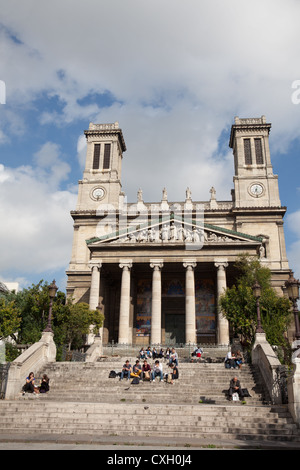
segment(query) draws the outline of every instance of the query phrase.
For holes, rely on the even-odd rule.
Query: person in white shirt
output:
[[[178,355],[174,348],[173,347],[171,353],[170,357],[169,362],[170,365],[174,363],[175,363],[177,367],[178,365]]]
[[[233,352],[229,351],[228,352],[225,358],[225,368],[236,368],[235,357],[232,353]]]
[[[152,381],[155,381],[156,376],[160,376],[160,382],[164,381],[163,380],[163,375],[162,364],[157,360],[156,359],[155,364],[153,370],[151,376],[152,374]]]

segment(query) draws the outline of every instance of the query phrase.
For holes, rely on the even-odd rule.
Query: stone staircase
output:
[[[40,435],[52,435],[104,437],[130,439],[133,443],[139,436],[158,443],[179,440],[186,445],[204,438],[209,442],[217,439],[263,441],[294,442],[300,449],[300,433],[288,412],[286,405],[275,406],[270,404],[263,388],[258,371],[247,363],[242,369],[229,370],[224,368],[224,364],[216,362],[192,363],[180,361],[179,368],[180,378],[175,384],[142,382],[134,386],[131,381],[108,378],[110,370],[120,371],[126,358],[107,358],[97,363],[83,363],[69,362],[49,364],[44,370],[39,371],[39,378],[45,372],[50,378],[50,392],[44,395],[35,396],[28,394],[24,397],[20,394],[14,401],[0,401],[0,435]],[[232,376],[238,376],[243,388],[248,388],[251,398],[245,398],[245,402],[229,402],[226,395]],[[128,357],[132,365],[136,358]],[[164,373],[168,370],[164,364]]]

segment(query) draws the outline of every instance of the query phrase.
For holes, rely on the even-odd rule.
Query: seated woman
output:
[[[44,374],[42,378],[41,384],[38,389],[39,391],[39,393],[46,393],[50,390],[49,383],[50,380],[46,374]]]
[[[24,396],[25,392],[34,393],[38,393],[38,389],[35,386],[35,379],[33,371],[32,373],[31,371],[29,375],[26,379],[26,382],[22,389],[23,390],[23,394]]]
[[[240,369],[242,368],[242,364],[245,362],[244,359],[242,352],[239,350],[238,350],[235,355],[235,363]]]
[[[179,374],[178,367],[176,364],[177,363],[173,363],[169,365],[172,369],[172,375],[171,382],[169,383],[174,384],[174,380],[178,379],[179,378]]]

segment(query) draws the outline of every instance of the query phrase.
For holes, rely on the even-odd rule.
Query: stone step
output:
[[[105,413],[101,404],[97,405],[93,404],[89,407],[85,404],[80,403],[76,404],[76,408],[66,410],[63,403],[53,403],[51,409],[43,404],[36,402],[31,404],[30,410],[25,413],[21,402],[17,405],[17,412],[12,416],[12,407],[8,407],[7,415],[1,405],[0,432],[11,432],[15,433],[22,432],[26,429],[26,433],[55,433],[62,432],[66,434],[77,434],[81,433],[103,435],[108,434],[133,436],[139,433],[146,436],[154,436],[158,433],[162,436],[200,437],[204,434],[212,436],[221,435],[232,436],[236,431],[242,436],[257,436],[261,439],[269,438],[296,439],[296,425],[280,420],[279,415],[276,419],[281,422],[270,422],[266,419],[254,422],[250,418],[254,409],[242,410],[230,416],[228,407],[221,407],[225,416],[221,417],[218,412],[218,407],[212,407],[208,410],[201,410],[197,409],[196,415],[187,416],[187,408],[181,407],[178,413],[174,414],[175,409],[171,406],[153,408],[152,414],[143,408],[135,415],[135,405],[127,405],[121,414],[121,408],[112,406]],[[164,416],[160,414],[163,410],[168,411]],[[247,415],[250,421],[245,420]],[[199,411],[203,411],[199,417]],[[195,406],[192,411],[196,411]]]
[[[238,421],[240,426],[253,425],[261,427],[279,424],[286,428],[289,424],[294,430],[295,428],[292,418],[287,415],[269,415],[253,418],[253,413],[251,412],[236,416],[228,413],[216,416],[215,410],[206,413],[204,409],[202,415],[177,415],[176,417],[171,413],[163,413],[163,411],[158,416],[147,412],[147,422],[150,423],[164,424],[176,421],[177,426],[180,424],[187,425],[194,422],[209,423],[213,425],[225,424],[230,425],[236,425]],[[140,422],[145,413],[127,414],[119,412],[111,408],[105,412],[99,412],[94,410],[93,413],[87,413],[86,410],[81,410],[81,402],[78,409],[75,414],[73,410],[63,410],[63,418],[66,420],[80,420],[98,423],[101,419],[109,423],[113,422],[126,424],[130,416],[130,423]],[[34,422],[39,422],[44,419],[50,422],[55,422],[58,418],[62,417],[62,410],[54,408],[50,410],[40,410],[36,407],[34,415],[30,419]],[[1,417],[0,422],[9,424],[12,420],[11,415],[4,413]],[[24,418],[18,418],[14,422],[20,422]]]
[[[232,404],[222,396],[218,395],[200,395],[197,397],[187,397],[183,395],[176,398],[176,401],[172,396],[168,397],[164,395],[158,395],[155,397],[145,397],[145,395],[136,396],[124,394],[117,394],[113,397],[109,394],[97,395],[84,393],[75,395],[76,394],[60,394],[58,393],[54,395],[49,394],[46,399],[47,401],[65,400],[73,402],[86,400],[99,403],[99,402],[108,403],[118,403],[123,402],[140,404],[159,403],[164,403],[171,402],[175,405],[189,403],[193,404],[204,403],[212,403],[221,405],[227,403]],[[251,398],[238,402],[244,405],[244,402],[253,406],[258,405],[262,403],[262,399],[259,397],[255,398]]]
[[[94,363],[83,363],[69,362],[49,364],[35,374],[38,379],[45,373],[50,377],[50,392],[46,394],[18,396],[15,401],[0,401],[0,433],[65,434],[72,435],[85,434],[93,436],[148,436],[160,441],[164,438],[176,437],[201,439],[205,436],[216,438],[263,440],[269,439],[281,441],[299,441],[299,432],[292,419],[286,406],[267,406],[261,378],[257,369],[248,364],[244,365],[242,369],[226,370],[223,363],[201,363],[179,362],[180,378],[174,384],[142,382],[138,385],[132,385],[131,381],[108,378],[110,370],[120,371],[127,357],[133,365],[136,358],[129,355],[117,358],[107,358],[103,361]],[[237,376],[241,382],[242,387],[249,390],[251,397],[245,398],[245,402],[228,402],[226,395],[232,376]],[[168,371],[167,365],[163,362],[164,373]]]
[[[98,402],[102,401],[106,403],[124,401],[140,403],[154,403],[158,402],[165,403],[210,403],[223,404],[228,403],[227,394],[230,380],[234,373],[240,380],[243,388],[248,388],[251,397],[247,399],[253,404],[260,402],[265,402],[265,395],[254,375],[255,370],[247,365],[241,370],[233,371],[225,369],[222,364],[183,364],[180,370],[180,378],[174,385],[142,382],[138,385],[131,385],[131,381],[108,378],[109,371],[118,369],[111,363],[104,365],[100,363],[51,363],[40,373],[47,373],[50,378],[50,393],[46,396],[51,400],[69,400],[73,401],[92,400]]]

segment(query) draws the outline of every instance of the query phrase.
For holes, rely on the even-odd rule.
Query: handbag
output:
[[[150,382],[150,371],[145,371],[144,374],[144,380],[149,380]]]

